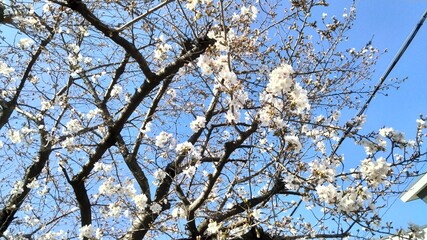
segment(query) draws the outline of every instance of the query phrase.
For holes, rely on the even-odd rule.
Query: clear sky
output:
[[[421,113],[427,116],[427,20],[403,56],[390,74],[388,79],[397,77],[401,78],[408,77],[398,90],[390,89],[388,96],[378,96],[374,99],[367,112],[367,122],[364,129],[369,130],[376,130],[383,126],[389,126],[404,132],[407,138],[414,138],[416,126],[415,121]],[[381,50],[388,49],[387,53],[380,58],[374,76],[374,80],[379,80],[407,38],[421,18],[427,8],[427,0],[358,0],[357,5],[357,19],[353,30],[350,35],[349,43],[354,43],[356,47],[362,47],[374,36],[372,44]],[[421,200],[405,203],[398,199],[390,199],[390,208],[383,217],[384,221],[393,221],[405,228],[409,222],[422,225],[427,225],[427,204]],[[338,4],[348,3],[352,1],[343,1]],[[422,168],[427,171],[427,165]],[[427,144],[422,148],[427,149]]]

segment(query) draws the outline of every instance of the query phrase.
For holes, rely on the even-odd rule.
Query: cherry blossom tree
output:
[[[399,193],[399,185],[417,175],[416,167],[424,154],[420,149],[426,125],[422,116],[414,124],[415,140],[405,139],[404,134],[388,126],[370,132],[362,128],[365,121],[364,109],[370,104],[369,97],[398,83],[377,86],[371,78],[372,68],[381,52],[369,44],[362,47],[350,46],[347,36],[357,13],[350,0],[348,8],[336,16],[327,14],[331,9],[325,0],[288,1],[272,0],[251,1],[209,0],[83,1],[77,0],[11,1],[1,3],[0,76],[0,157],[0,236],[6,239],[281,239],[367,237],[377,233],[395,233],[390,223],[381,222],[380,214],[386,199]],[[346,153],[346,144],[360,148],[363,154]]]

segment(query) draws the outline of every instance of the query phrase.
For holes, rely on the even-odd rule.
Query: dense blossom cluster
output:
[[[206,118],[204,117],[198,116],[195,120],[190,123],[190,128],[191,128],[193,132],[198,132],[199,130],[204,128],[206,123]]]
[[[168,142],[169,144],[170,142],[170,146],[173,146],[175,141],[174,140],[173,135],[169,133],[163,131],[155,138],[156,140],[155,144],[157,147],[164,148]]]
[[[0,145],[0,179],[2,183],[0,194],[0,235],[8,239],[179,239],[249,239],[262,236],[281,239],[334,238],[372,234],[377,230],[383,231],[379,215],[384,205],[383,199],[400,190],[394,186],[415,175],[414,166],[421,161],[421,145],[427,125],[422,115],[417,121],[416,139],[410,140],[402,133],[388,126],[366,135],[362,128],[367,118],[362,114],[346,119],[351,111],[358,110],[372,90],[369,74],[379,52],[373,47],[353,48],[342,45],[355,17],[354,8],[337,13],[311,14],[328,10],[326,1],[241,1],[221,0],[149,1],[96,1],[89,4],[84,1],[9,1],[1,3],[13,17],[12,23],[2,24],[0,43]],[[360,145],[361,152],[351,147],[350,154],[342,152],[354,143]]]
[[[368,159],[364,159],[361,164],[361,169],[362,175],[366,178],[370,185],[371,185],[376,188],[380,184],[384,182],[389,174],[391,174],[390,171],[390,166],[391,164],[386,162],[386,158],[380,157],[377,161],[373,161],[373,159],[369,158]]]
[[[260,100],[263,104],[263,106],[258,113],[259,121],[265,126],[273,128],[280,128],[285,126],[285,120],[281,117],[283,109],[287,103],[295,107],[293,109],[294,114],[303,114],[305,110],[310,110],[310,105],[308,101],[307,92],[293,79],[292,74],[295,72],[289,64],[283,64],[275,69],[269,74],[270,80],[264,92],[260,96]]]

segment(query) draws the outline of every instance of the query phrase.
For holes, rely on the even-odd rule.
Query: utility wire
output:
[[[407,39],[394,58],[392,62],[387,69],[380,79],[374,90],[369,97],[354,119],[358,118],[359,117],[365,112],[369,105],[372,100],[388,76],[400,59],[412,41],[423,24],[427,17],[427,8],[426,10],[414,29]],[[334,156],[341,145],[350,132],[353,130],[355,124],[348,124],[343,136],[339,139],[338,143],[334,149],[334,150],[330,156]]]
[[[406,50],[423,24],[427,17],[427,8],[422,17],[416,26],[413,31],[395,57],[392,63],[382,77],[379,84],[382,84],[399,60],[400,58]],[[389,211],[396,202],[398,198],[395,198],[393,202],[390,204],[382,215],[381,218],[383,218],[385,214]],[[407,182],[405,189],[409,186],[411,182]],[[421,167],[424,168],[425,164]],[[371,100],[372,98],[368,99]],[[426,159],[427,161],[427,156]]]
[[[382,76],[376,86],[374,90],[371,94],[368,99],[363,106],[354,119],[361,116],[366,110],[368,106],[388,76],[408,47],[412,41],[423,24],[427,17],[427,8],[422,17],[416,26],[403,45],[389,66],[386,71]],[[352,130],[355,124],[351,124],[346,126],[347,128],[343,135],[339,140],[331,155],[334,156],[344,140]],[[301,199],[294,210],[292,211],[291,216],[296,212],[302,201]],[[387,212],[391,206],[385,211]],[[392,205],[396,202],[394,201]],[[385,212],[384,214],[381,216],[384,216]]]

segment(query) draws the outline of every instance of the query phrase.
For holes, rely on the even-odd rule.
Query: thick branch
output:
[[[32,165],[28,168],[24,177],[22,181],[23,183],[23,187],[22,192],[14,194],[10,197],[4,207],[0,212],[0,236],[2,236],[12,222],[16,213],[20,208],[31,189],[26,186],[36,179],[37,179],[45,166],[51,152],[52,148],[51,142],[47,140],[49,139],[48,134],[43,128],[39,128],[40,140],[40,146],[38,154],[38,161],[34,161]],[[42,120],[37,124],[40,126],[44,126],[44,122]]]
[[[258,126],[257,122],[253,122],[250,128],[246,131],[241,134],[237,140],[230,142],[224,143],[224,153],[221,158],[220,162],[216,165],[216,169],[202,193],[199,198],[196,199],[190,206],[189,211],[196,211],[206,200],[211,191],[222,172],[222,170],[230,156],[234,151],[236,149],[253,133],[257,130]]]
[[[84,181],[80,182],[72,182],[71,184],[73,188],[76,197],[77,203],[78,201],[81,217],[81,227],[86,226],[91,224],[92,222],[91,206],[90,202],[84,182]]]
[[[0,129],[7,123],[15,108],[17,104],[17,102],[21,92],[23,89],[32,69],[32,68],[45,48],[50,42],[53,39],[55,32],[52,32],[46,39],[42,41],[39,47],[32,57],[23,75],[17,88],[13,98],[9,101],[8,102],[4,101],[1,102],[2,111],[0,111]]]
[[[280,181],[275,184],[273,188],[264,194],[260,196],[249,199],[236,204],[230,209],[223,213],[217,213],[213,215],[212,220],[218,222],[222,222],[227,219],[238,214],[248,211],[248,209],[252,209],[258,205],[267,201],[271,199],[272,196],[279,194],[299,196],[301,195],[301,193],[284,189],[284,184]],[[201,223],[198,228],[201,233],[205,232],[209,223],[209,219],[207,219]]]
[[[175,177],[179,172],[176,167],[180,165],[185,158],[185,156],[179,155],[176,160],[168,164],[164,170],[166,172],[166,176],[156,190],[155,196],[153,201],[159,203],[164,199],[166,199],[169,192],[172,184]],[[150,226],[158,216],[160,214],[154,213],[144,215],[138,226],[137,226],[130,232],[126,235],[131,235],[130,238],[133,239],[142,239],[150,228]],[[213,116],[215,108],[219,100],[220,92],[219,90],[212,100],[210,105],[205,115],[206,123],[207,125]],[[192,135],[187,141],[194,145],[201,135],[204,129],[200,129],[200,130]],[[198,56],[202,53],[201,50],[194,53],[199,55]],[[189,54],[190,53],[186,53],[185,56]],[[193,50],[189,51],[193,53]],[[198,47],[195,48],[197,51]],[[209,46],[207,44],[206,48]],[[203,51],[206,49],[202,49]]]
[[[135,46],[124,38],[119,35],[119,32],[103,23],[102,21],[93,14],[81,0],[68,0],[67,2],[69,7],[80,14],[97,29],[103,33],[113,41],[117,44],[121,46],[131,57],[135,59],[139,66],[141,70],[144,74],[148,80],[156,79],[156,74],[151,71],[145,59]]]

